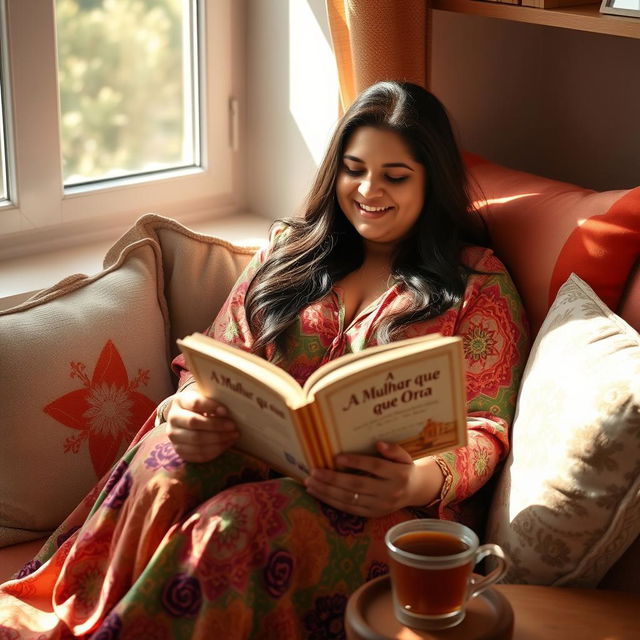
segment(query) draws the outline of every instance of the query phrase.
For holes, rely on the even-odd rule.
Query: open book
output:
[[[241,435],[234,447],[264,460],[277,469],[293,477],[303,478],[311,468],[334,468],[334,455],[343,452],[376,454],[375,442],[380,440],[399,443],[414,459],[465,445],[467,440],[463,351],[461,338],[435,334],[368,348],[358,353],[345,355],[323,365],[312,374],[303,386],[281,368],[257,356],[227,345],[202,334],[196,333],[177,341],[202,393],[225,405],[236,422]]]

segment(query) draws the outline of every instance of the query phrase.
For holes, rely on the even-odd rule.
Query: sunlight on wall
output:
[[[339,102],[338,81],[331,44],[327,39],[310,6],[309,1],[289,0],[289,85],[290,89],[289,110],[317,167],[325,151],[333,127],[338,117]]]
[[[499,198],[484,199],[473,201],[473,207],[477,209],[494,204],[504,204],[518,199],[532,196],[539,195],[539,193],[527,193],[521,194]]]

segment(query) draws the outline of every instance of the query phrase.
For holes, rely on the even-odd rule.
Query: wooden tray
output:
[[[489,588],[468,602],[465,619],[455,627],[438,631],[426,631],[406,627],[395,618],[393,611],[390,580],[389,576],[385,575],[370,581],[360,587],[350,598],[347,605],[345,624],[348,640],[378,640],[402,638],[402,640],[426,639],[439,640],[512,640],[514,619],[511,606],[506,598],[493,588]]]

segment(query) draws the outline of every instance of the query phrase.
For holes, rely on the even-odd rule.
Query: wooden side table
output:
[[[467,617],[458,627],[435,632],[410,629],[396,620],[393,611],[389,576],[382,576],[365,584],[352,595],[348,602],[345,623],[347,638],[351,640],[463,640],[640,640],[640,595],[614,591],[521,585],[498,585],[489,589],[469,603]]]
[[[493,588],[508,599],[514,611],[514,640],[640,640],[640,595],[616,591],[525,585],[498,585]]]

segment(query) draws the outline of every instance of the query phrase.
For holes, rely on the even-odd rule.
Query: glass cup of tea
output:
[[[469,528],[456,522],[433,519],[414,519],[391,527],[387,532],[385,538],[389,556],[394,613],[399,622],[407,626],[419,629],[436,630],[455,626],[464,620],[467,602],[500,579],[508,569],[508,560],[502,549],[496,544],[480,544],[477,535]],[[481,576],[473,573],[474,567],[487,556],[495,556],[495,566],[487,576]]]

